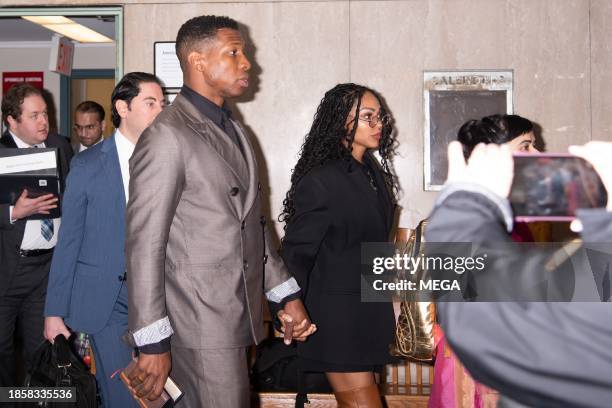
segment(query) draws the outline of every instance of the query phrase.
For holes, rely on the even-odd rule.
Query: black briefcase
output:
[[[67,339],[61,334],[54,339],[54,345],[47,341],[37,350],[34,357],[32,369],[27,374],[24,387],[76,387],[76,403],[46,402],[37,405],[48,408],[76,407],[81,408],[98,408],[96,378],[88,369],[78,356],[74,354]]]

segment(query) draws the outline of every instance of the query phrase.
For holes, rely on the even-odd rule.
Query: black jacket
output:
[[[0,206],[0,297],[4,294],[10,282],[19,258],[19,251],[25,228],[26,220],[19,220],[11,225],[9,218],[9,207],[13,204],[2,203]],[[59,135],[50,134],[45,142],[46,146],[52,148],[54,147],[59,149],[59,165],[63,183],[69,168],[69,163],[72,156],[72,151],[67,140]],[[0,139],[0,148],[18,148],[9,132],[7,130]]]
[[[377,162],[367,154],[365,158],[372,171],[377,187],[377,192],[371,186],[371,181],[364,171],[363,165],[354,160],[337,160],[308,172],[297,185],[294,198],[295,212],[288,225],[281,249],[283,259],[301,287],[304,303],[312,321],[319,329],[304,343],[298,344],[298,354],[306,358],[336,364],[361,365],[377,365],[387,363],[390,359],[388,350],[394,334],[394,315],[391,303],[361,303],[361,244],[365,242],[388,242],[394,215],[394,204],[392,196],[388,190]]]

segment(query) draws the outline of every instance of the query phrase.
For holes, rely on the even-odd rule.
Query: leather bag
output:
[[[400,294],[401,301],[399,306],[400,310],[396,327],[395,341],[390,347],[391,354],[419,362],[433,362],[434,346],[434,328],[436,321],[435,303],[432,301],[418,301],[418,297],[422,300],[422,291],[420,296],[414,291],[405,290]],[[403,239],[396,239],[396,253],[402,256],[405,254],[415,258],[423,255],[424,247],[424,234],[427,221],[423,219],[414,231],[409,231],[408,236]],[[397,279],[407,279],[417,282],[423,279],[427,279],[427,271],[420,267],[412,274],[407,275],[405,271],[398,271]]]
[[[76,402],[45,402],[38,406],[50,408],[74,407],[79,408],[98,408],[96,378],[72,350],[68,341],[61,333],[54,340],[54,345],[46,340],[35,353],[33,366],[26,376],[24,387],[76,387]]]

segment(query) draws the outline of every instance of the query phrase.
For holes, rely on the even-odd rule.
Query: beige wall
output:
[[[605,0],[429,0],[363,1],[219,1],[199,2],[125,0],[125,61],[124,71],[153,70],[153,41],[174,40],[178,27],[188,18],[202,14],[226,14],[246,24],[256,48],[254,58],[259,75],[254,96],[237,105],[238,114],[257,137],[265,162],[263,166],[270,190],[271,214],[277,215],[289,184],[290,170],[295,163],[300,144],[324,91],[339,82],[354,81],[372,86],[384,95],[396,119],[400,144],[399,155],[395,164],[403,188],[401,225],[410,227],[428,214],[436,194],[423,191],[423,142],[422,71],[440,69],[514,69],[514,111],[540,123],[549,152],[563,150],[571,143],[582,143],[593,137],[611,140],[612,118],[607,114],[612,105],[612,53],[608,39],[612,34],[612,2]],[[0,0],[0,4],[31,5],[32,0]],[[45,4],[76,4],[66,0],[47,0]],[[103,4],[102,0],[85,0],[78,4]]]

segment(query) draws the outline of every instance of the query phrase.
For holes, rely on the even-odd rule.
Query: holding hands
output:
[[[317,330],[316,325],[312,324],[301,300],[299,298],[286,303],[285,308],[279,311],[277,315],[282,325],[281,331],[284,333],[284,341],[286,345],[291,344],[292,340],[300,341],[304,341]]]

